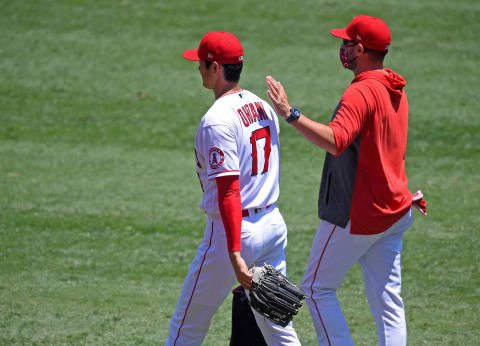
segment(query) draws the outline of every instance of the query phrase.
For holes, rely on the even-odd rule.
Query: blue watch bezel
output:
[[[299,118],[301,114],[299,110],[295,107],[290,110],[290,116],[285,120],[289,123],[291,123]]]

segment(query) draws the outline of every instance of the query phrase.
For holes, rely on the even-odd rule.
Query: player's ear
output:
[[[216,73],[220,70],[220,64],[216,61],[215,60],[212,64],[212,70],[215,74]]]
[[[357,45],[357,49],[358,53],[363,54],[363,53],[365,50],[362,44],[360,43],[358,44]]]

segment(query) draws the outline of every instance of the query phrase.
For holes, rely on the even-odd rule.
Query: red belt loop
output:
[[[246,217],[250,216],[250,214],[248,209],[244,209],[246,210],[242,210],[242,217]],[[271,205],[269,205],[264,208],[267,209],[271,207]],[[262,209],[260,208],[250,208],[254,210],[257,209]]]

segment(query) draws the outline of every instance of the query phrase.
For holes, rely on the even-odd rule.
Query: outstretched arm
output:
[[[310,119],[304,115],[302,113],[299,118],[291,123],[301,134],[311,142],[334,155],[338,154],[333,130],[328,126]],[[291,105],[290,104],[287,96],[282,85],[271,76],[267,76],[266,79],[268,87],[267,93],[278,115],[286,119],[290,116]]]

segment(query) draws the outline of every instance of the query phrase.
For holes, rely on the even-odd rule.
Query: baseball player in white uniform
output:
[[[214,314],[227,296],[237,280],[248,290],[252,286],[252,275],[247,269],[254,265],[270,264],[286,275],[285,248],[287,244],[287,228],[275,203],[279,195],[280,162],[278,118],[269,104],[249,91],[240,89],[238,82],[243,64],[243,49],[236,36],[226,32],[211,32],[204,36],[198,49],[184,51],[183,55],[186,60],[199,61],[199,70],[205,87],[213,90],[216,100],[202,119],[195,140],[196,167],[203,193],[203,198],[200,207],[207,215],[204,237],[186,277],[176,309],[170,323],[170,333],[165,345],[198,345],[202,344]],[[254,311],[257,323],[268,345],[296,345],[300,343],[291,322],[286,328],[276,325]]]

